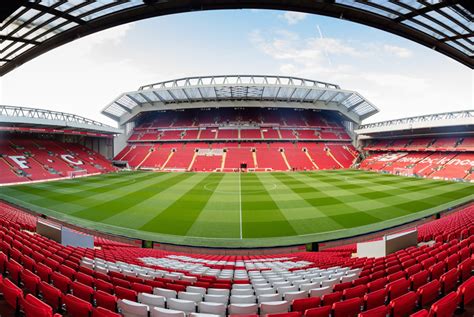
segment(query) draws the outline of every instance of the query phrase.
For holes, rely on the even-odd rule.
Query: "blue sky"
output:
[[[145,20],[111,29],[80,39],[49,52],[29,62],[0,79],[0,103],[5,104],[38,107],[75,113],[109,123],[108,119],[100,115],[100,110],[122,92],[133,90],[144,84],[188,76],[219,74],[261,74],[297,76],[340,84],[341,88],[358,91],[382,110],[367,122],[415,115],[473,108],[473,74],[472,70],[432,50],[394,35],[365,26],[343,20],[283,11],[255,10],[226,10],[180,14]]]

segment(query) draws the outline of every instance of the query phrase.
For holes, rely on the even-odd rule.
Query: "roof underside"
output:
[[[402,135],[433,134],[444,134],[449,135],[453,133],[467,133],[474,134],[474,110],[466,110],[464,111],[449,112],[416,116],[366,124],[359,126],[355,132],[360,136],[377,137],[390,137]]]
[[[180,79],[143,86],[139,90],[122,94],[115,100],[103,109],[102,113],[118,121],[123,116],[134,113],[144,105],[152,105],[157,110],[161,110],[163,105],[202,102],[247,101],[278,102],[294,103],[294,107],[298,108],[301,104],[315,104],[314,109],[322,109],[316,104],[335,105],[344,111],[354,113],[360,121],[378,112],[377,108],[357,92],[340,89],[337,85],[300,78],[276,76],[242,75],[228,75],[224,76],[196,77]]]
[[[107,0],[94,1],[78,0],[68,1],[64,0],[22,1],[3,2],[0,11],[0,77],[20,65],[52,49],[81,37],[118,25],[142,19],[175,13],[204,10],[250,8],[275,9],[298,11],[335,17],[375,27],[404,37],[436,50],[472,68],[474,64],[473,2],[469,0],[416,0],[388,1],[384,0],[364,1],[354,1],[342,0],[330,1],[290,0],[286,1],[272,0],[173,0],[165,1],[147,0],[143,1],[133,0],[121,0],[117,1]]]
[[[48,127],[58,129],[72,129],[77,130],[99,132],[107,134],[118,134],[122,132],[121,130],[96,121],[73,114],[48,110],[33,108],[0,105],[0,125],[14,126],[19,127]]]

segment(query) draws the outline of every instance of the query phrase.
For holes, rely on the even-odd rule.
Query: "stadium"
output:
[[[334,83],[287,75],[229,74],[174,78],[131,88],[114,98],[91,119],[73,113],[12,105],[0,105],[0,257],[1,283],[0,314],[7,316],[58,316],[203,317],[230,316],[309,317],[360,316],[474,316],[474,110],[447,111],[375,122],[370,118],[383,111],[383,105],[375,105],[359,91]],[[300,1],[275,2],[207,1],[128,1],[100,4],[57,2],[28,2],[13,5],[0,13],[8,34],[0,34],[5,47],[0,50],[0,73],[1,77],[40,55],[83,36],[126,23],[152,17],[187,11],[244,8],[291,10],[342,18],[386,31],[431,48],[473,70],[472,6],[466,1],[431,4],[418,0],[419,9],[398,1],[386,4],[344,1],[308,3]],[[445,26],[448,20],[462,27],[462,31]],[[429,13],[430,25],[419,22]],[[114,124],[101,123],[103,116]]]

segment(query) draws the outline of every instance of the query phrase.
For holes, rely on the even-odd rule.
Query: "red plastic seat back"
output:
[[[79,298],[88,302],[91,302],[94,291],[92,287],[83,284],[79,282],[73,282],[71,285],[71,289],[72,293],[74,296]]]
[[[386,317],[388,312],[388,307],[387,307],[384,305],[371,309],[360,313],[359,313],[358,317]]]
[[[367,310],[375,308],[379,306],[384,305],[387,295],[387,292],[385,288],[382,288],[382,289],[369,293],[364,296],[364,308]]]
[[[9,306],[16,310],[20,309],[19,308],[20,301],[23,297],[23,291],[17,286],[7,278],[6,278],[4,279],[3,280],[3,295],[5,300]]]
[[[323,295],[322,298],[322,305],[326,306],[327,305],[331,305],[335,303],[335,302],[339,302],[342,298],[342,292],[334,292],[332,293]]]
[[[89,316],[92,312],[93,307],[91,303],[85,301],[70,294],[66,294],[68,295],[63,296],[63,301],[66,307],[66,310],[68,314],[68,316],[75,317],[82,317]]]
[[[390,301],[389,308],[391,313],[391,317],[403,317],[407,316],[413,312],[415,308],[417,299],[416,293],[412,291],[398,297]]]
[[[362,298],[367,292],[367,286],[365,285],[359,285],[354,287],[346,289],[343,292],[343,297],[345,300],[357,297]]]
[[[320,297],[310,297],[312,298],[294,299],[292,305],[292,310],[295,311],[303,312],[308,309],[317,307],[320,305],[321,301]]]
[[[454,313],[456,309],[458,301],[458,298],[456,292],[452,292],[450,293],[439,300],[432,305],[430,311],[430,315],[439,317],[448,316],[454,316]]]
[[[116,311],[117,307],[117,297],[108,293],[99,290],[94,293],[94,298],[97,305],[98,306],[103,307],[107,309],[112,311]]]
[[[61,304],[61,291],[55,287],[43,281],[39,286],[40,293],[43,295],[43,301],[50,305],[54,310],[58,310]]]
[[[53,315],[53,311],[51,307],[31,294],[28,294],[22,303],[22,308],[24,312],[25,317],[52,317]]]
[[[438,280],[434,280],[418,288],[417,292],[418,298],[419,303],[423,306],[433,302],[436,300],[439,294],[440,286],[440,284]]]
[[[102,307],[98,307],[94,308],[92,313],[92,317],[122,317],[122,315],[109,310]]]
[[[306,310],[304,313],[304,317],[328,317],[331,312],[332,308],[332,306],[328,306],[319,307]]]
[[[133,290],[124,288],[125,287],[117,286],[116,286],[114,290],[115,290],[115,295],[120,299],[126,299],[137,302],[137,292]]]
[[[333,312],[333,317],[356,317],[360,311],[361,309],[362,303],[362,299],[358,298],[353,298],[343,301],[334,303],[332,308]]]

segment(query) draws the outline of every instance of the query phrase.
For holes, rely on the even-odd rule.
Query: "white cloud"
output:
[[[408,58],[412,57],[413,54],[412,53],[409,49],[397,46],[385,44],[384,46],[383,44],[383,50],[386,52],[396,56],[400,58]]]
[[[250,34],[250,40],[259,51],[274,61],[281,75],[286,75],[304,77],[338,84],[343,88],[357,91],[381,109],[381,113],[368,121],[389,119],[397,117],[445,111],[457,102],[462,102],[469,94],[469,90],[462,87],[453,87],[452,81],[444,83],[438,78],[446,76],[434,70],[413,68],[412,52],[406,48],[382,43],[368,42],[360,42],[336,38],[301,37],[294,33],[283,31],[271,32],[255,31]],[[456,101],[448,99],[454,95],[446,92],[450,89],[456,92]],[[456,108],[465,108],[470,105],[456,106]],[[393,56],[400,57],[395,62]]]
[[[281,18],[285,20],[289,25],[293,25],[298,23],[303,20],[309,15],[306,13],[298,12],[288,11],[283,14],[278,16]]]

